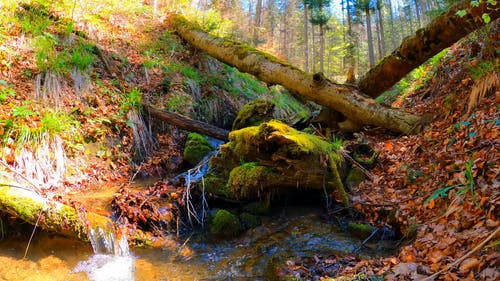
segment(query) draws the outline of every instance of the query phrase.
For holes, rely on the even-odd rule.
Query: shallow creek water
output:
[[[281,261],[299,256],[327,255],[352,252],[363,242],[340,230],[336,226],[322,221],[319,216],[321,210],[309,207],[294,207],[276,210],[272,216],[265,218],[261,226],[250,230],[237,238],[229,240],[219,240],[200,234],[193,235],[186,243],[192,250],[194,254],[188,259],[169,251],[158,249],[131,249],[131,256],[95,255],[90,244],[83,243],[43,232],[36,232],[28,252],[27,259],[22,259],[29,236],[5,237],[0,242],[0,280],[266,280],[274,262]],[[374,250],[364,249],[361,255],[372,256],[388,250],[378,247],[375,251],[376,245],[371,245]]]

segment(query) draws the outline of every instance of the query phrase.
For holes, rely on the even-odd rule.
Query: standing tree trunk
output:
[[[391,31],[391,50],[395,49],[397,47],[396,42],[396,36],[397,36],[394,25],[394,16],[393,11],[392,4],[391,0],[388,1],[389,7]]]
[[[304,69],[306,73],[309,72],[309,35],[308,24],[309,26],[308,11],[309,13],[307,6],[306,1],[303,2],[304,6],[304,46]]]
[[[348,0],[346,4],[347,8],[347,18],[348,28],[347,32],[348,42],[347,52],[348,70],[346,80],[347,83],[355,83],[356,79],[355,70],[355,55],[354,53],[356,45],[356,40],[354,40],[354,36],[352,26],[352,14],[351,16],[352,9],[350,1]]]
[[[450,46],[461,38],[485,24],[482,18],[483,13],[488,13],[492,21],[496,20],[500,15],[500,10],[498,5],[492,5],[487,1],[483,1],[476,7],[471,6],[471,0],[464,0],[437,17],[426,27],[420,30],[413,36],[405,39],[402,43],[400,47],[394,50],[392,54],[384,58],[376,67],[371,69],[359,82],[359,88],[365,93],[372,97],[376,97],[388,89],[412,70],[445,48]],[[467,14],[462,18],[456,14],[458,10],[466,10]]]
[[[257,46],[259,42],[259,32],[262,21],[262,0],[257,0],[256,7],[256,9],[254,21],[253,43],[254,46]]]
[[[422,26],[421,15],[421,11],[419,6],[419,2],[418,0],[414,0],[414,4],[416,13],[417,23],[417,28],[420,28]]]
[[[320,74],[310,75],[293,66],[281,61],[274,57],[243,44],[226,40],[207,34],[181,16],[171,16],[170,21],[172,26],[182,38],[192,45],[204,51],[209,55],[237,68],[241,71],[249,73],[269,84],[279,84],[297,93],[304,98],[340,112],[349,120],[359,124],[374,125],[405,133],[411,133],[419,130],[418,122],[420,118],[402,111],[385,107],[371,99],[367,98],[353,86],[337,84],[330,81]]]
[[[323,73],[324,73],[324,61],[325,43],[325,39],[324,26],[325,25],[321,24],[319,26],[320,45],[319,57],[320,61],[320,72]]]
[[[384,27],[383,18],[384,20],[383,13],[383,1],[381,0],[377,0],[377,4],[376,2],[377,7],[378,23],[379,43],[379,59],[380,59],[384,56],[386,52],[385,39]]]
[[[366,25],[368,41],[368,47],[369,63],[369,67],[372,68],[375,64],[375,60],[373,44],[373,39],[371,27],[371,15],[370,8],[365,8],[366,21]]]

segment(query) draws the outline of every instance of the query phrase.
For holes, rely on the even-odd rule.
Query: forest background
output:
[[[337,1],[327,0],[246,0],[242,1],[230,0],[221,0],[213,1],[202,0],[196,1],[156,1],[151,4],[159,10],[165,5],[173,5],[176,10],[186,13],[195,13],[203,27],[219,36],[226,37],[252,45],[300,67],[307,72],[323,72],[327,77],[340,80],[350,71],[358,77],[374,66],[376,62],[396,48],[406,36],[413,34],[416,30],[427,25],[435,16],[458,1],[450,0],[341,0]]]

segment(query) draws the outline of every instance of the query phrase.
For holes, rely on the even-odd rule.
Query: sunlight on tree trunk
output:
[[[189,43],[219,60],[236,67],[241,71],[254,75],[259,79],[271,85],[278,84],[298,93],[302,97],[340,112],[347,118],[359,124],[374,125],[405,133],[411,133],[421,128],[415,127],[420,117],[394,109],[385,107],[371,99],[364,97],[355,87],[333,83],[320,74],[310,75],[293,66],[281,61],[276,58],[238,42],[230,41],[207,34],[181,16],[175,15],[169,18],[169,22],[179,35]]]

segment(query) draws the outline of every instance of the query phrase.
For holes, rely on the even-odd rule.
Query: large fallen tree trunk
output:
[[[417,31],[416,34],[411,37],[406,38],[398,48],[380,62],[363,77],[358,84],[361,91],[372,97],[376,97],[392,86],[414,69],[436,54],[485,24],[482,15],[486,13],[493,20],[497,19],[500,15],[500,9],[497,4],[493,5],[491,1],[479,1],[480,3],[474,7],[471,0],[464,0],[437,17],[426,27]],[[461,10],[467,11],[463,17],[456,14]]]
[[[363,95],[356,87],[334,83],[320,74],[311,75],[266,53],[259,51],[244,44],[227,40],[210,35],[202,31],[199,27],[195,26],[180,15],[174,15],[170,17],[170,24],[182,38],[192,45],[204,51],[211,56],[237,68],[241,71],[249,73],[269,84],[279,84],[297,93],[302,97],[342,113],[347,119],[359,124],[380,126],[392,130],[409,134],[419,130],[419,117],[396,109],[386,107]]]
[[[164,121],[181,129],[186,130],[190,132],[195,132],[221,140],[227,141],[228,139],[229,131],[223,129],[204,122],[203,122],[186,117],[182,115],[164,110],[160,110],[153,107],[147,104],[143,104],[144,109],[154,116]]]

